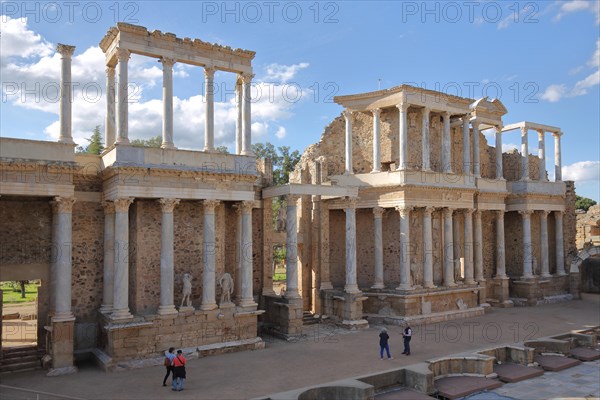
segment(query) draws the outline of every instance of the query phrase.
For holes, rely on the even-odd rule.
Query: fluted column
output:
[[[547,181],[546,172],[546,164],[545,141],[545,132],[542,130],[538,130],[538,147],[539,169],[539,176],[538,181]]]
[[[561,137],[563,133],[559,132],[553,134],[555,143],[555,154],[554,158],[555,166],[555,181],[562,181],[562,173],[561,150]]]
[[[408,131],[407,116],[407,112],[409,105],[408,103],[401,103],[397,105],[399,112],[399,160],[397,170],[404,170],[408,169]]]
[[[234,297],[238,303],[241,299],[242,275],[243,244],[242,227],[242,209],[239,203],[233,206],[236,217],[236,253],[235,280],[234,287],[235,295]]]
[[[496,278],[507,278],[506,271],[505,249],[504,218],[505,210],[499,210],[495,212],[497,217],[496,226]]]
[[[175,148],[173,138],[173,65],[175,64],[175,60],[163,57],[160,61],[163,67],[163,119],[162,142],[161,148]]]
[[[443,126],[442,149],[442,162],[443,172],[448,173],[452,173],[452,149],[450,125],[450,112],[442,112],[443,122]]]
[[[411,282],[411,261],[410,257],[411,253],[410,232],[410,212],[413,207],[403,206],[399,206],[395,208],[399,212],[400,222],[400,274],[400,284],[397,288],[397,290],[412,290],[413,288]]]
[[[474,276],[473,255],[473,209],[466,209],[464,213],[464,278],[465,284],[475,284]]]
[[[359,292],[357,280],[356,228],[356,200],[352,198],[349,198],[345,209],[346,217],[346,258],[345,263],[346,281],[344,289],[346,293],[355,293]]]
[[[115,320],[132,318],[128,305],[129,293],[129,230],[128,225],[129,219],[128,214],[128,210],[134,199],[132,198],[120,198],[115,200],[114,199],[115,209],[115,258],[113,311],[110,317]]]
[[[522,127],[521,130],[521,174],[521,180],[526,181],[530,179],[529,177],[528,146],[528,127]]]
[[[115,141],[116,128],[115,111],[115,78],[116,70],[114,66],[106,66],[106,90],[107,94],[105,124],[105,147],[107,148],[113,145]],[[112,298],[111,303],[112,305]]]
[[[453,209],[449,208],[443,208],[444,224],[444,240],[443,246],[444,261],[443,263],[444,267],[443,274],[444,286],[456,286],[454,279],[454,271],[453,248],[453,226],[452,219]]]
[[[236,138],[235,142],[236,148],[236,154],[240,155],[242,151],[243,133],[243,89],[241,81],[241,78],[238,74],[238,79],[236,83],[236,89],[237,109],[236,132]]]
[[[470,140],[470,115],[468,114],[461,118],[463,124],[462,129],[463,127],[463,174],[468,176],[471,172],[471,162],[470,155],[471,151]]]
[[[430,127],[429,123],[430,119],[430,108],[424,107],[422,114],[422,169],[425,171],[431,171],[430,154]]]
[[[102,203],[104,210],[104,248],[103,271],[103,300],[100,309],[100,313],[109,314],[113,311],[114,289],[114,269],[115,251],[114,247],[115,241],[115,207],[113,202],[109,201],[106,201]]]
[[[58,142],[65,143],[73,144],[72,133],[72,88],[71,65],[71,61],[75,48],[75,46],[61,44],[57,44],[57,51],[61,56],[61,80],[60,103],[60,132]]]
[[[502,146],[502,126],[495,126],[495,147],[496,169],[496,179],[503,179],[503,158],[502,153],[503,155]]]
[[[71,308],[72,278],[72,210],[75,199],[71,197],[55,197],[51,203],[53,210],[53,250],[57,252],[52,256],[52,274],[51,278],[53,282],[52,287],[54,290],[54,314],[52,320],[55,322],[69,320],[74,318]]]
[[[477,179],[481,177],[480,159],[479,134],[479,120],[475,119],[471,119],[472,126],[472,130],[473,130],[472,134],[473,152],[473,173]]]
[[[541,259],[541,277],[547,278],[551,276],[549,269],[549,255],[548,238],[548,234],[547,217],[550,211],[542,210],[540,213],[540,245],[541,253],[540,251]]]
[[[345,174],[353,174],[352,155],[352,117],[353,111],[346,109],[343,113],[345,120]]]
[[[203,200],[203,218],[204,260],[202,298],[200,310],[211,310],[217,308],[216,299],[216,264],[215,260],[216,252],[215,217],[215,209],[220,202],[216,200]]]
[[[555,220],[556,254],[556,273],[558,276],[562,276],[566,275],[565,269],[564,258],[564,250],[563,227],[563,211],[554,211]]]
[[[173,213],[175,206],[181,201],[178,199],[166,198],[158,200],[161,207],[162,214],[161,229],[160,276],[160,304],[158,310],[158,315],[168,315],[177,313],[174,303],[174,217]]]
[[[533,279],[533,256],[532,252],[531,229],[531,214],[534,212],[531,210],[524,210],[519,212],[522,216],[523,242],[523,272],[522,279]]]
[[[374,271],[374,283],[372,287],[376,289],[380,289],[384,288],[383,263],[383,239],[382,220],[382,216],[385,210],[380,207],[373,208],[374,220],[374,252],[375,260]]]
[[[214,78],[215,68],[206,65],[204,69],[205,81],[205,98],[206,102],[205,107],[205,137],[204,152],[214,152]]]
[[[475,280],[478,282],[485,282],[483,271],[483,245],[482,222],[482,214],[481,210],[474,210],[474,244],[473,248],[474,252],[474,260]]]
[[[241,154],[253,156],[251,145],[251,82],[254,76],[253,74],[242,74],[243,92],[243,108],[242,112],[243,116],[243,125],[242,148]]]
[[[244,248],[242,259],[242,297],[239,305],[243,307],[252,307],[256,306],[253,296],[253,255],[252,222],[252,210],[254,206],[254,201],[242,201],[242,228],[243,250]]]
[[[116,142],[118,144],[129,144],[128,133],[128,61],[130,57],[130,53],[127,49],[119,48],[117,50],[119,76],[118,89],[118,136]]]
[[[462,278],[460,269],[461,249],[460,243],[461,235],[460,222],[460,218],[462,214],[460,210],[455,210],[453,213],[452,223],[453,231],[453,243],[452,247],[453,251],[453,260],[455,281]]]
[[[435,209],[432,207],[425,207],[423,211],[423,254],[424,272],[423,279],[424,281],[423,286],[426,288],[433,288],[435,287],[433,279],[433,246],[432,223],[432,213]]]
[[[297,204],[298,196],[288,195],[286,199],[287,206],[286,211],[286,289],[285,298],[299,298],[298,271],[297,229]]]
[[[380,117],[381,109],[377,108],[377,109],[372,110],[373,114],[373,166],[372,173],[380,172],[381,166],[381,160],[380,137]]]

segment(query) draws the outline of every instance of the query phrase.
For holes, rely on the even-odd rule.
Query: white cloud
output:
[[[285,127],[281,126],[280,126],[275,134],[275,135],[278,139],[282,139],[285,138],[286,134],[286,130]]]
[[[542,99],[552,102],[556,102],[560,100],[564,96],[567,91],[565,84],[553,84],[546,88],[546,89],[541,96]]]
[[[514,151],[519,149],[520,145],[509,143],[503,143],[502,146],[502,152],[505,153]]]
[[[49,56],[53,51],[52,45],[46,41],[39,35],[27,28],[27,18],[14,19],[2,14],[0,23],[2,38],[0,42],[0,49],[2,64],[4,66],[4,60],[14,56],[27,58],[33,56]]]
[[[600,2],[593,0],[573,0],[569,1],[562,2],[561,6],[557,14],[553,20],[558,21],[568,14],[581,11],[589,11],[595,14],[597,24],[600,24]]]
[[[266,67],[266,76],[262,79],[266,82],[279,82],[283,83],[288,82],[295,77],[300,70],[304,69],[309,67],[309,63],[301,62],[303,63],[295,64],[291,65],[271,64]]]
[[[593,87],[600,84],[600,70],[597,70],[584,79],[577,82],[572,90],[570,91],[569,96],[572,97],[579,96],[587,94],[588,90]]]
[[[572,180],[578,182],[584,182],[589,181],[596,182],[600,181],[600,161],[582,161],[566,166],[562,166],[562,176],[563,180]]]

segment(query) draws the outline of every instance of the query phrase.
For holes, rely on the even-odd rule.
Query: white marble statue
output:
[[[191,302],[192,286],[192,276],[187,273],[183,275],[183,293],[182,291],[183,296],[181,304],[181,307],[184,307],[184,303],[185,303],[187,308],[192,306]]]
[[[218,282],[221,287],[221,293],[220,304],[231,303],[231,295],[234,289],[234,283],[233,279],[229,273],[225,273],[219,278]]]
[[[276,220],[276,231],[278,232],[282,232],[286,230],[286,215],[287,213],[285,205],[281,205],[279,209],[278,214]]]

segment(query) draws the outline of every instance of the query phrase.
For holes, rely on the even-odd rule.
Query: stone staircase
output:
[[[319,319],[314,317],[314,314],[309,311],[304,311],[303,314],[303,325],[310,325],[317,324],[320,322]]]
[[[19,372],[33,370],[42,368],[41,363],[41,359],[46,352],[36,346],[31,347],[23,347],[4,349],[3,350],[2,358],[0,358],[0,373]]]

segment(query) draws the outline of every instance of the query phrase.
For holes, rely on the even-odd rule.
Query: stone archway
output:
[[[587,266],[583,263],[589,259],[600,255],[600,246],[590,246],[580,251],[579,253],[571,263],[570,274],[570,292],[576,297],[580,297],[580,291],[590,288],[588,286],[584,287],[582,283],[584,278],[587,279],[593,279],[592,276],[598,276],[597,271],[595,275],[590,274],[594,265]]]

